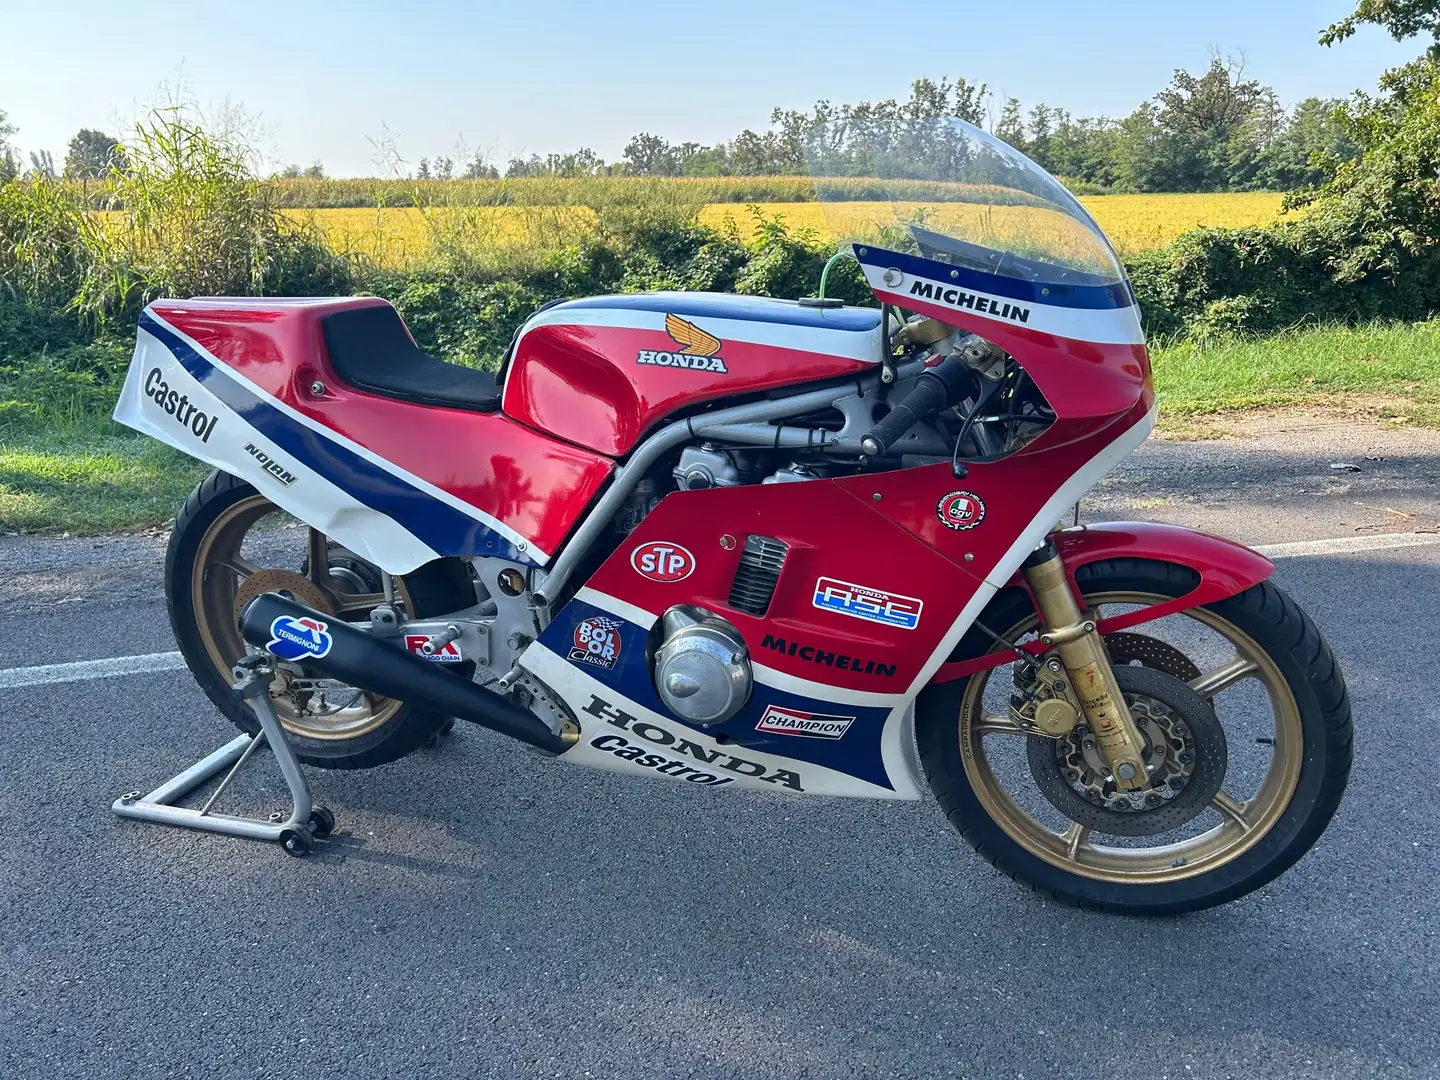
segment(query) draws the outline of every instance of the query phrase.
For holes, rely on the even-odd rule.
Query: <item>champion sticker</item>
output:
[[[770,705],[757,724],[756,730],[777,734],[834,740],[842,738],[856,717],[822,714]]]
[[[948,528],[959,531],[964,531],[975,528],[984,520],[986,512],[985,503],[976,493],[960,490],[951,492],[942,497],[937,504],[936,513],[941,523]]]
[[[327,656],[334,641],[326,622],[306,617],[298,618],[288,615],[282,615],[273,620],[270,630],[272,640],[267,643],[266,649],[280,659],[288,661],[301,661]]]
[[[622,640],[620,632],[621,620],[599,617],[583,619],[576,625],[572,647],[568,654],[570,661],[596,666],[606,670],[613,669],[621,654]]]

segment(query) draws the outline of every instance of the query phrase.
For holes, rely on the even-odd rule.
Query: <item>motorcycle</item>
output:
[[[1000,870],[1063,903],[1127,913],[1185,912],[1227,902],[1275,879],[1315,843],[1339,804],[1350,768],[1352,719],[1342,674],[1319,629],[1272,580],[1268,559],[1229,540],[1166,525],[1118,522],[1067,527],[1063,517],[1151,432],[1156,404],[1136,300],[1106,236],[1065,187],[1020,153],[963,121],[852,119],[817,128],[806,149],[821,209],[879,303],[849,307],[823,295],[796,301],[678,291],[590,297],[546,304],[521,326],[497,375],[426,356],[389,303],[375,298],[157,300],[146,308],[115,418],[215,467],[179,510],[166,559],[167,605],[180,651],[206,695],[243,731],[257,731],[255,711],[235,686],[238,662],[263,653],[275,667],[267,694],[302,761],[324,768],[368,768],[409,755],[458,718],[484,725],[565,761],[704,787],[882,799],[934,797],[959,833]]]

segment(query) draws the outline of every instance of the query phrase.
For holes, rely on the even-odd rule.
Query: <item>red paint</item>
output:
[[[1102,634],[1112,633],[1233,596],[1268,578],[1274,569],[1270,559],[1234,541],[1181,527],[1150,523],[1119,522],[1090,525],[1051,534],[1078,600],[1082,596],[1075,579],[1076,570],[1089,563],[1116,558],[1137,558],[1173,563],[1194,570],[1201,576],[1195,588],[1178,598],[1099,621],[1098,628]],[[943,665],[931,682],[946,682],[1010,662],[1014,654],[999,652]],[[1046,647],[1037,640],[1021,647],[1032,655],[1044,652]],[[1023,577],[1017,573],[1008,584],[1026,588]]]
[[[595,453],[554,440],[503,415],[414,404],[353,389],[338,378],[326,356],[319,320],[335,311],[386,303],[377,298],[157,301],[152,308],[160,318],[193,339],[216,358],[289,407],[510,526],[545,552],[554,553],[613,470],[613,463]],[[317,397],[310,388],[318,379],[326,391]]]
[[[624,455],[671,414],[707,401],[872,370],[874,364],[802,350],[724,339],[718,353],[727,369],[725,373],[638,363],[641,352],[673,352],[680,347],[664,330],[565,324],[538,326],[523,333],[506,378],[504,410],[518,420],[567,441],[609,455]],[[721,327],[724,321],[695,316],[695,324]]]
[[[980,582],[915,535],[867,503],[858,501],[833,480],[679,492],[668,494],[586,584],[656,615],[676,604],[695,604],[721,615],[740,629],[755,663],[808,681],[879,693],[904,694]],[[729,594],[747,535],[778,537],[790,548],[767,615],[762,619],[730,607]],[[914,630],[874,622],[815,607],[816,585],[822,577],[923,601],[923,609]],[[630,565],[631,550],[654,541],[682,545],[695,555],[695,571],[680,582],[660,583],[641,577]],[[721,546],[726,533],[740,541],[732,547]],[[934,497],[924,507],[934,522]]]

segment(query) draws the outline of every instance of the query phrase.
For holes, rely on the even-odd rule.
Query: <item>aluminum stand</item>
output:
[[[309,788],[267,692],[274,673],[266,657],[252,653],[234,668],[238,689],[261,721],[260,734],[240,735],[146,795],[131,791],[114,802],[111,810],[119,816],[242,837],[279,842],[287,853],[297,856],[309,854],[316,839],[327,837],[334,827],[333,816],[324,807],[313,807]],[[293,805],[288,819],[278,812],[266,820],[212,813],[215,804],[242,767],[263,744],[268,744],[287,784]],[[200,809],[179,807],[171,804],[228,768],[225,777]]]

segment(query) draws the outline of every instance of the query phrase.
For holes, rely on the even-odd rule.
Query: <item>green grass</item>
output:
[[[93,432],[70,426],[56,431],[14,433],[0,444],[0,530],[7,533],[58,530],[87,534],[127,531],[163,525],[172,520],[187,494],[209,468],[157,442],[140,436]]]
[[[155,441],[125,431],[107,419],[113,390],[87,379],[69,376],[40,384],[31,365],[11,365],[0,379],[0,532],[63,531],[88,535],[163,526],[172,518],[190,489],[208,469]],[[1364,402],[1368,412],[1440,429],[1440,323],[1298,330],[1265,339],[1162,346],[1152,351],[1163,426],[1186,431],[1198,415],[1297,405],[1343,406]]]
[[[1162,417],[1179,418],[1205,413],[1308,404],[1348,404],[1361,397],[1394,398],[1389,408],[1397,408],[1409,421],[1440,428],[1440,320],[1416,324],[1378,324],[1359,328],[1327,327],[1293,330],[1265,339],[1229,339],[1206,344],[1184,343],[1152,350],[1156,386],[1160,397]],[[1379,402],[1378,411],[1384,415],[1388,406]]]

